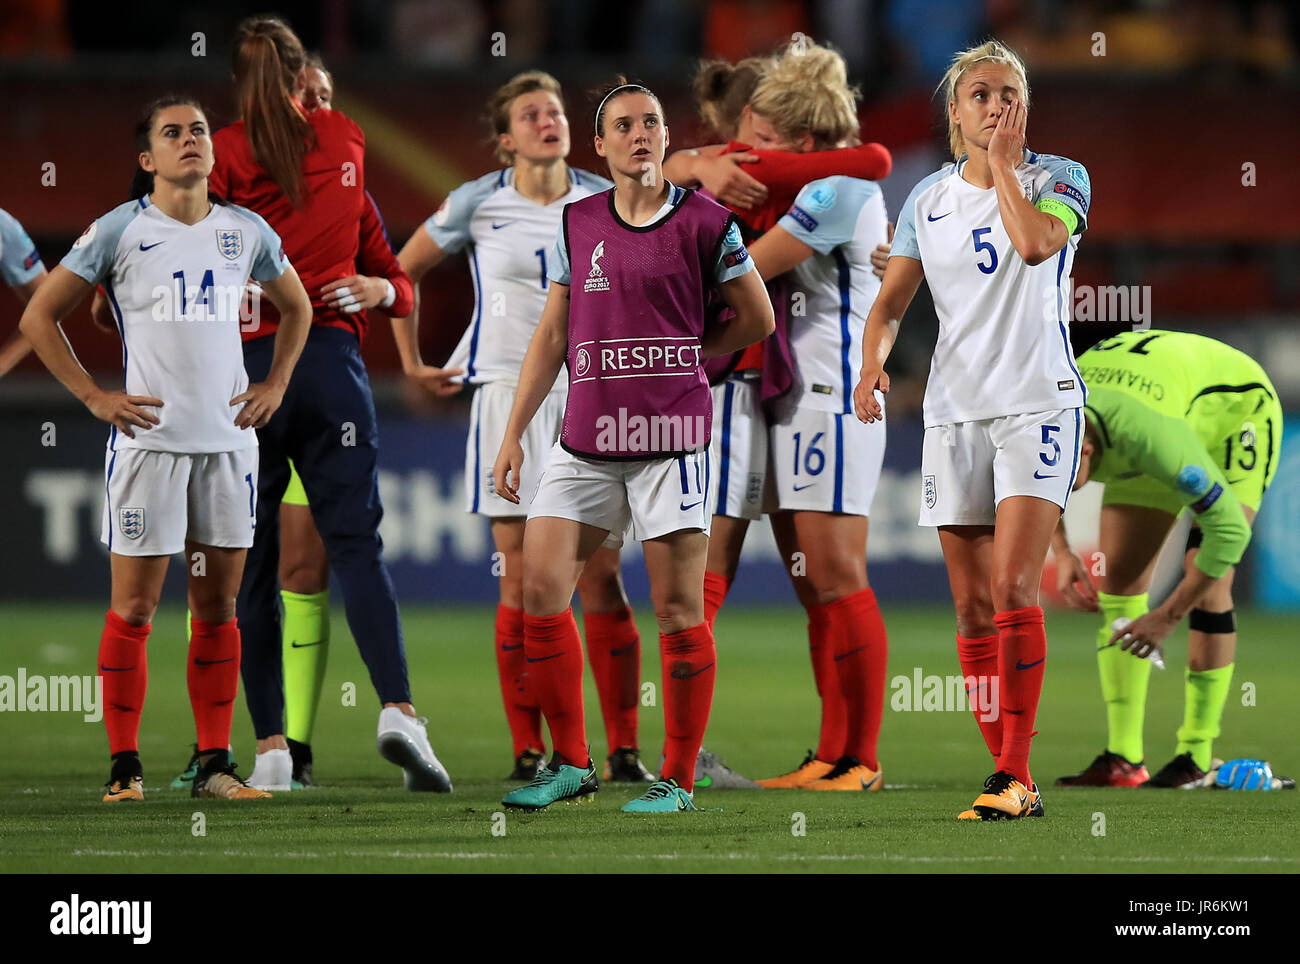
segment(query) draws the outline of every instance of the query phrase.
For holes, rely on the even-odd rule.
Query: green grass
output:
[[[1052,779],[1086,765],[1105,742],[1093,649],[1096,616],[1049,614],[1050,657],[1033,761],[1036,779],[1045,789],[1046,820],[971,825],[957,822],[992,766],[968,712],[897,712],[886,705],[880,751],[888,790],[881,793],[814,794],[800,791],[699,792],[697,814],[633,817],[617,810],[633,791],[606,784],[593,804],[505,817],[504,836],[492,834],[511,759],[491,649],[491,610],[405,607],[405,627],[416,705],[457,788],[452,795],[410,795],[373,747],[378,707],[338,606],[326,688],[314,742],[319,790],[284,794],[260,805],[192,799],[166,785],[187,760],[193,730],[185,690],[183,614],[174,607],[160,613],[151,639],[150,692],[140,738],[148,796],[142,805],[107,806],[98,801],[108,766],[103,723],[85,723],[77,713],[0,713],[0,872],[309,872],[782,871],[985,872],[1000,866],[1039,872],[1295,872],[1300,869],[1300,794],[1053,790]],[[815,736],[817,715],[801,612],[791,607],[725,610],[719,626],[720,669],[708,745],[747,776],[768,776],[793,768]],[[1215,755],[1267,757],[1281,774],[1299,774],[1300,666],[1292,619],[1244,611],[1240,618],[1242,651]],[[26,607],[0,606],[0,675],[92,673],[103,606]],[[940,605],[923,609],[885,608],[891,639],[890,676],[958,673],[950,611]],[[1157,768],[1171,756],[1182,707],[1185,629],[1170,642],[1167,671],[1153,673],[1147,726],[1148,762]],[[642,709],[642,744],[653,767],[663,737],[661,709]],[[234,744],[247,775],[254,743],[242,699],[235,716]],[[587,682],[589,732],[595,754],[607,753],[593,686]],[[643,679],[659,681],[657,648],[650,644],[643,660]],[[343,682],[356,682],[358,707],[341,705]],[[1255,706],[1242,706],[1242,683],[1255,683]],[[639,613],[645,640],[656,640],[644,606]],[[207,836],[192,835],[194,813],[204,814]],[[1105,814],[1105,836],[1093,835],[1097,813]],[[791,833],[800,812],[806,821],[806,836]]]

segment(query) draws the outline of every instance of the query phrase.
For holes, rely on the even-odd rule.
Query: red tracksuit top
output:
[[[367,323],[364,312],[346,314],[324,304],[320,289],[328,283],[359,272],[358,264],[366,264],[368,274],[386,277],[394,286],[398,298],[384,313],[394,316],[409,314],[413,306],[413,288],[409,277],[401,270],[386,239],[377,209],[364,188],[364,135],[359,126],[340,111],[322,110],[305,116],[315,133],[316,144],[303,158],[304,197],[297,209],[254,158],[242,120],[222,129],[213,136],[216,162],[208,183],[212,191],[261,215],[279,233],[287,256],[299,275],[313,305],[313,323],[346,329],[363,338]],[[245,340],[274,334],[278,327],[278,311],[264,299],[259,329],[242,333]]]

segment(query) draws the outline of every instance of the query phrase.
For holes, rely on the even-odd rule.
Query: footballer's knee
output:
[[[995,612],[1004,612],[1038,605],[1038,581],[1030,579],[1028,575],[1022,572],[995,573],[991,587],[991,601]]]
[[[140,594],[114,600],[111,609],[117,616],[130,625],[138,627],[148,625],[152,620],[156,612],[158,604],[158,596]]]
[[[660,634],[671,634],[680,632],[704,622],[702,602],[692,599],[687,593],[674,590],[664,591],[656,591],[652,588],[652,603]]]
[[[965,638],[972,639],[994,635],[997,631],[993,618],[994,610],[992,599],[988,596],[972,594],[959,597],[954,599],[957,629],[958,634]]]
[[[579,579],[577,589],[584,612],[608,612],[621,609],[626,603],[619,569],[600,565],[596,556],[589,562]]]

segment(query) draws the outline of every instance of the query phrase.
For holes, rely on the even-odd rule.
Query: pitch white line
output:
[[[1264,856],[1131,856],[1109,857],[1090,855],[1037,855],[1001,856],[988,855],[930,856],[894,854],[853,854],[849,855],[803,854],[768,855],[735,853],[689,854],[559,854],[480,852],[343,851],[321,852],[302,851],[268,852],[231,850],[212,851],[197,848],[189,850],[154,850],[140,851],[89,849],[71,851],[74,856],[105,857],[172,857],[221,856],[241,858],[314,859],[342,859],[375,858],[423,860],[436,859],[503,859],[534,860],[541,858],[572,860],[672,861],[677,860],[811,862],[883,861],[893,863],[994,863],[1014,860],[1065,861],[1106,864],[1141,863],[1300,863],[1300,857]]]

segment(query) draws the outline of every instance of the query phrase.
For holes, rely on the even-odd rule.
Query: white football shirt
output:
[[[612,187],[612,181],[569,167],[570,191],[550,204],[542,205],[523,197],[514,187],[514,168],[506,168],[465,183],[451,192],[438,211],[425,222],[424,228],[434,242],[445,252],[467,249],[475,291],[474,317],[446,365],[465,370],[462,380],[472,385],[498,381],[516,385],[526,350],[542,314],[548,294],[548,264],[565,205]],[[568,383],[562,372],[554,388],[564,389]]]
[[[94,221],[60,263],[90,284],[103,284],[122,340],[126,393],[160,398],[165,405],[153,410],[160,422],[148,430],[136,429],[134,440],[113,428],[108,442],[111,449],[133,448],[187,454],[233,451],[258,446],[255,431],[234,425],[241,406],[230,406],[230,400],[248,388],[241,341],[240,306],[248,280],[273,281],[289,266],[277,234],[258,214],[234,205],[213,203],[206,218],[190,226],[165,215],[147,197],[123,204]]]
[[[1072,261],[1090,208],[1090,183],[1085,167],[1067,158],[1027,152],[1016,172],[1026,196],[1034,204],[1051,197],[1071,207],[1080,222],[1059,254],[1032,268],[1017,253],[1001,220],[995,188],[981,189],[961,177],[966,158],[923,179],[910,193],[899,217],[890,255],[920,259],[935,303],[940,326],[924,400],[924,423],[929,426],[1083,406],[1087,393],[1072,356],[1065,311]]]
[[[787,398],[797,406],[841,413],[852,412],[852,393],[860,370],[864,321],[880,288],[880,280],[871,272],[871,250],[887,241],[887,215],[881,190],[875,182],[838,175],[810,182],[802,188],[790,209],[777,224],[815,252],[789,273],[792,301],[787,311],[787,328],[796,382]]]

